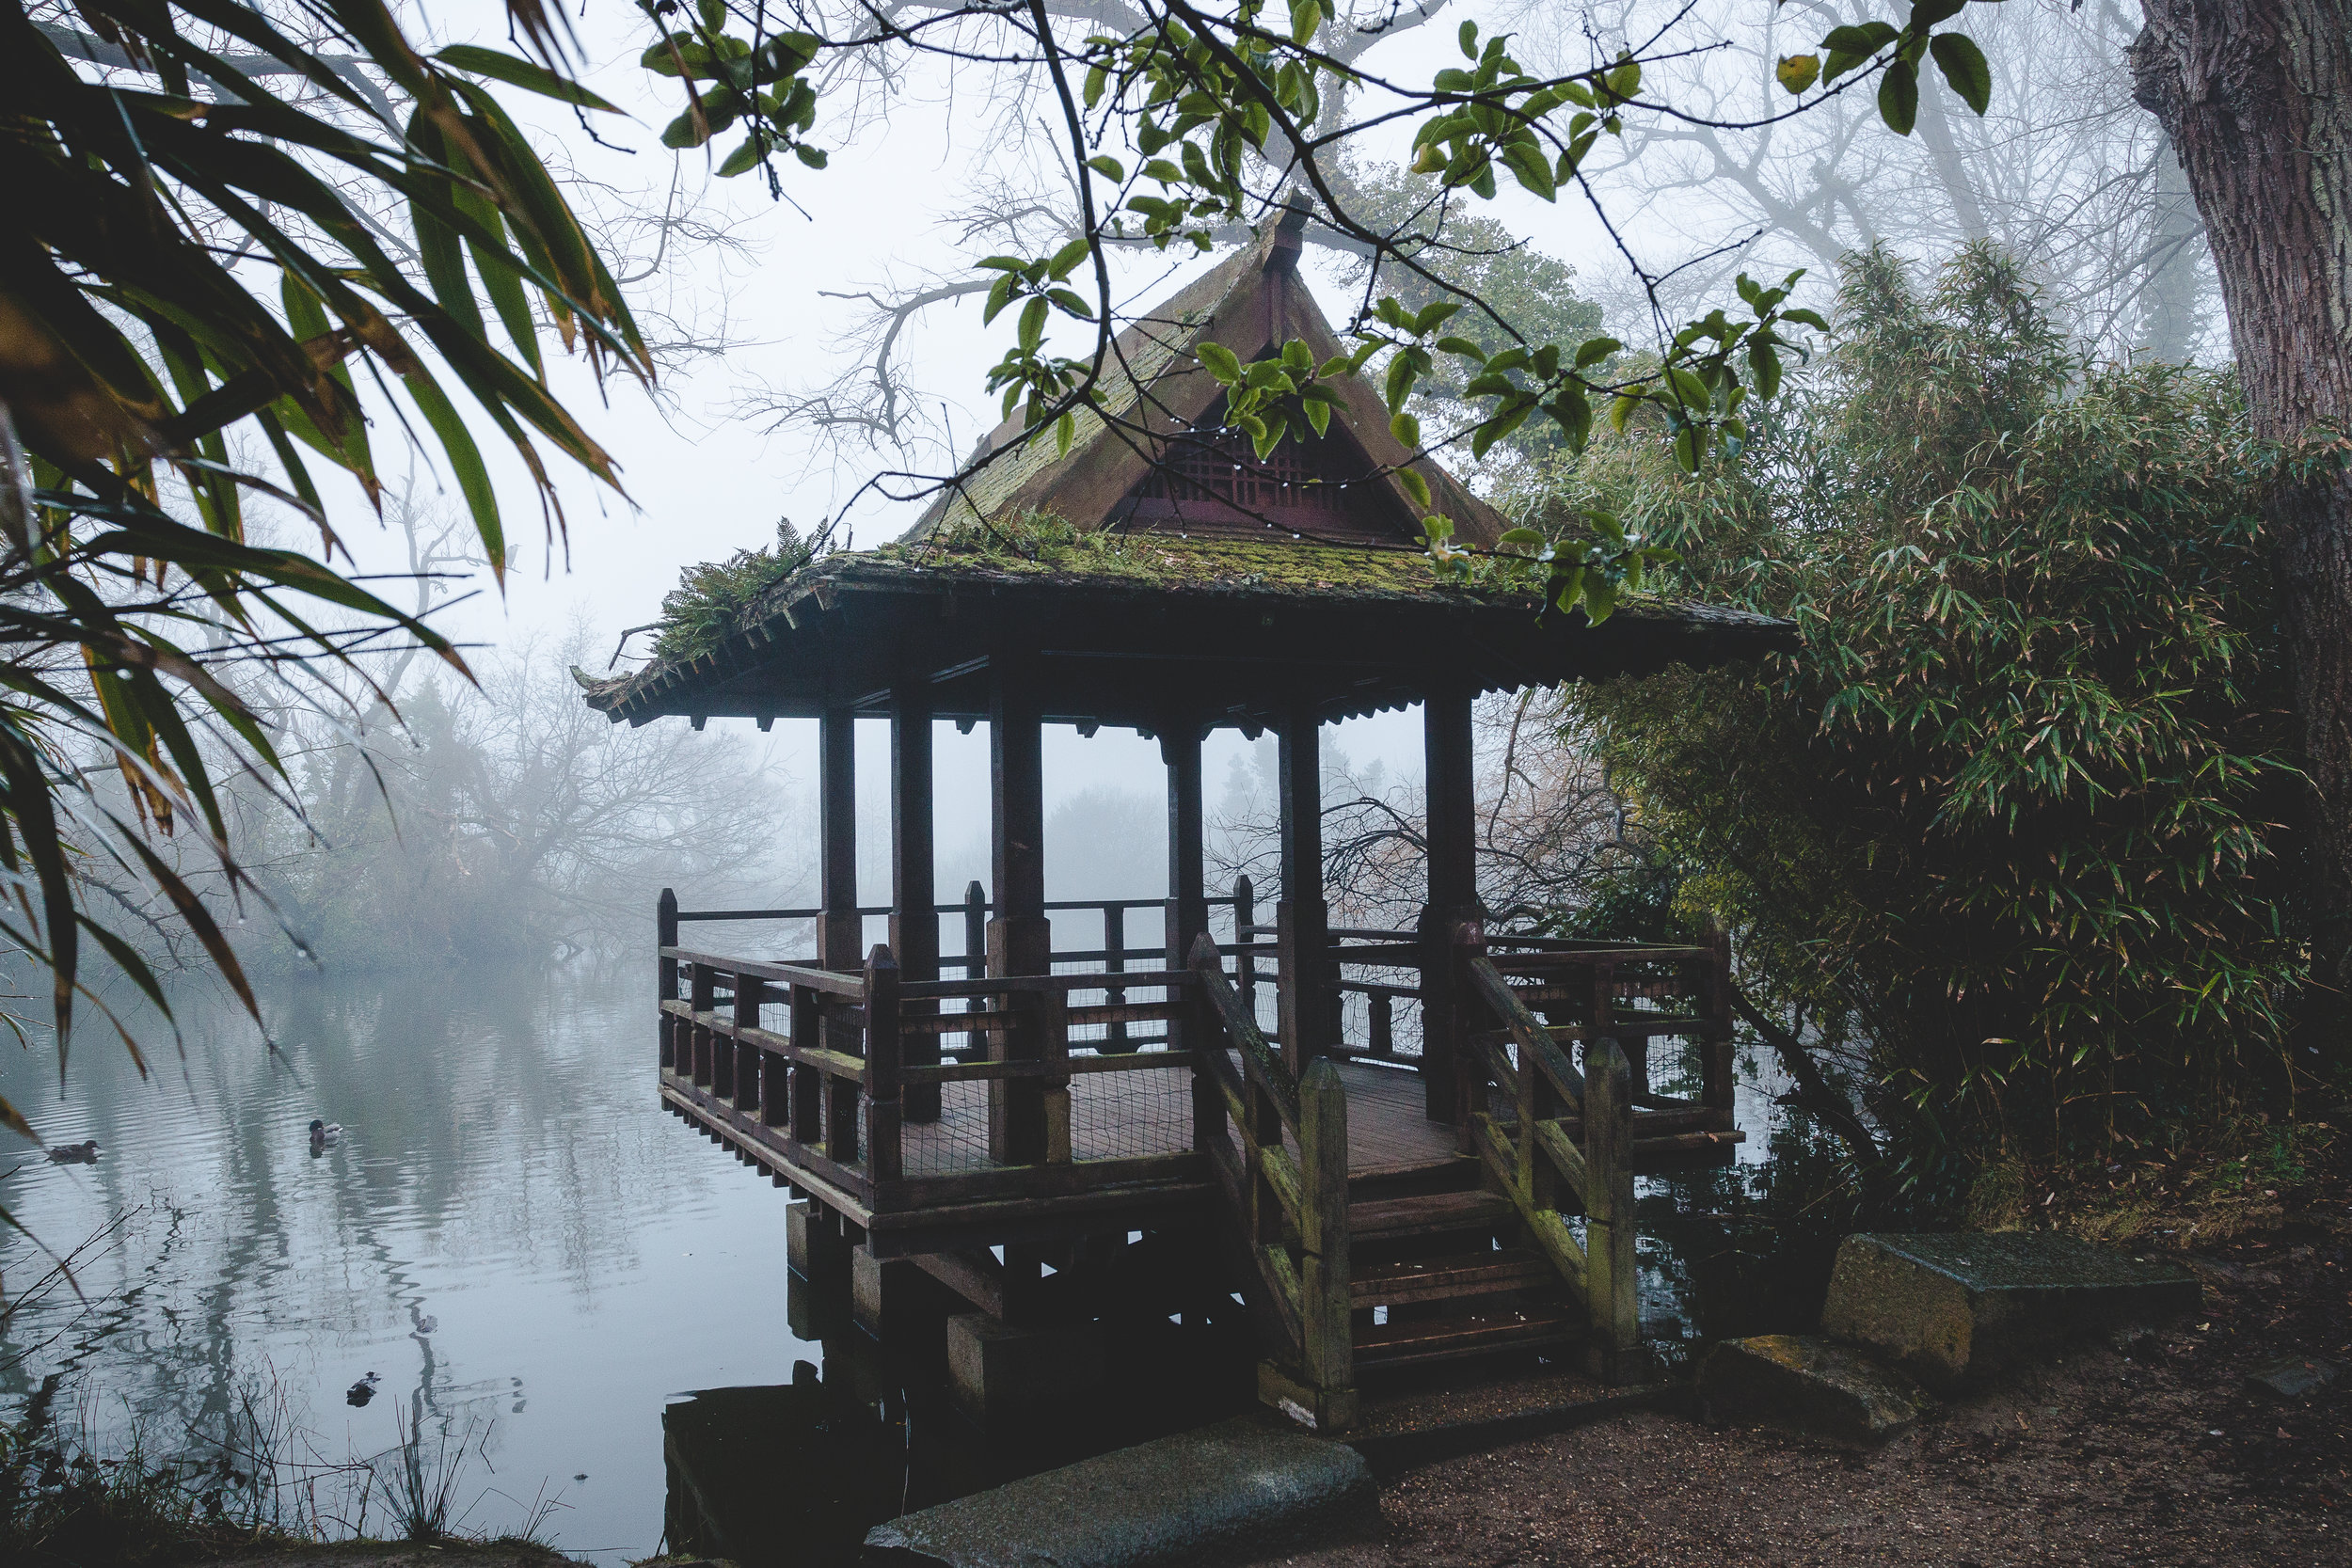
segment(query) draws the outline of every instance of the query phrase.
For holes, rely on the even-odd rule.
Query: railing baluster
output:
[[[867,1174],[876,1182],[898,1180],[903,1173],[901,1136],[902,1098],[899,1075],[904,1043],[900,1031],[899,970],[888,946],[878,943],[869,953],[865,971],[865,1008],[866,1088],[869,1099],[867,1113]]]
[[[1125,911],[1123,905],[1115,902],[1103,905],[1104,946],[1106,951],[1105,973],[1118,974],[1125,971]],[[1109,1047],[1114,1050],[1125,1050],[1128,1037],[1128,1025],[1122,1021],[1112,1023],[1107,1030]],[[1127,995],[1124,988],[1109,987],[1105,993],[1106,1006],[1123,1006]]]
[[[734,1102],[739,1110],[755,1112],[761,1103],[762,1054],[756,1043],[747,1038],[738,1038],[735,1053]],[[759,976],[735,975],[733,1021],[739,1030],[756,1030],[760,1025],[760,1012],[766,984]]]
[[[1376,990],[1368,995],[1370,1053],[1375,1058],[1390,1059],[1395,1056],[1393,1032],[1393,997],[1390,991]]]
[[[715,972],[709,965],[695,963],[690,966],[691,1006],[695,1016],[691,1029],[691,1044],[690,1050],[692,1081],[696,1086],[707,1087],[712,1083],[712,1033],[706,1024],[707,1016],[715,1010]]]

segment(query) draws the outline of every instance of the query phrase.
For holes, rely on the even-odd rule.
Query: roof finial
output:
[[[1301,253],[1303,233],[1309,217],[1308,203],[1303,197],[1294,194],[1285,198],[1278,209],[1280,214],[1269,242],[1264,265],[1267,271],[1295,271]]]

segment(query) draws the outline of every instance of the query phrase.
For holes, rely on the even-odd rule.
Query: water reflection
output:
[[[151,1443],[224,1422],[257,1386],[284,1404],[324,1459],[376,1454],[396,1443],[398,1416],[413,1407],[431,1435],[478,1434],[482,1454],[460,1499],[471,1528],[511,1528],[543,1497],[561,1500],[549,1527],[566,1549],[619,1560],[654,1549],[662,1514],[660,1408],[675,1390],[784,1381],[794,1361],[821,1354],[788,1333],[780,1196],[655,1108],[644,988],[557,973],[469,972],[367,983],[285,982],[264,995],[274,1052],[233,1007],[201,992],[180,999],[185,1049],[157,1049],[155,1076],[143,1085],[120,1052],[90,1035],[79,1041],[62,1092],[45,1052],[13,1053],[0,1066],[0,1091],[30,1110],[47,1143],[99,1141],[96,1165],[25,1164],[0,1188],[7,1205],[46,1242],[70,1244],[128,1212],[120,1235],[75,1271],[90,1306],[55,1291],[19,1315],[0,1340],[0,1402],[15,1405],[52,1372],[64,1372],[102,1442],[144,1431]],[[0,1242],[0,1276],[19,1290],[39,1273],[37,1253],[13,1235]],[[373,1372],[385,1398],[355,1406],[346,1394]],[[756,1317],[761,1333],[726,1333],[717,1326],[730,1313]],[[340,1137],[313,1142],[311,1119],[342,1123]]]

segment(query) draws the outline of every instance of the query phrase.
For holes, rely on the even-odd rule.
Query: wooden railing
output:
[[[1073,1082],[1094,1075],[1195,1069],[1189,1050],[1073,1051],[1073,1027],[1162,1022],[1188,1015],[1192,973],[1161,969],[1123,972],[1127,988],[1163,990],[1162,1001],[1073,1006],[1070,993],[1104,989],[1102,973],[904,982],[887,946],[875,946],[861,974],[753,960],[667,945],[660,948],[660,1051],[665,1084],[749,1150],[769,1150],[789,1167],[793,1183],[827,1188],[828,1202],[882,1221],[894,1216],[939,1217],[981,1204],[1063,1198],[1115,1185],[1204,1181],[1188,1091],[1176,1113],[1145,1129],[1168,1146],[1150,1152],[1093,1158],[1073,1145]],[[935,1041],[954,1034],[988,1043],[987,1059],[942,1060]],[[986,1105],[942,1109],[942,1090],[967,1083],[985,1085]],[[941,1004],[960,998],[977,1009],[946,1014]],[[769,1008],[782,1009],[784,1030],[768,1027]]]
[[[1295,1402],[1327,1431],[1352,1421],[1356,1404],[1350,1293],[1347,1119],[1344,1087],[1333,1062],[1319,1057],[1295,1076],[1270,1046],[1238,990],[1224,974],[1222,954],[1205,933],[1191,950],[1205,1048],[1199,1053],[1216,1088],[1202,1121],[1201,1148],[1216,1172],[1254,1275],[1263,1285],[1264,1309],[1280,1351],[1261,1374],[1262,1393],[1271,1403]]]
[[[1456,1038],[1453,1048],[1461,1148],[1483,1161],[1492,1184],[1511,1199],[1533,1241],[1585,1303],[1589,1319],[1588,1361],[1612,1383],[1638,1379],[1646,1367],[1639,1331],[1634,1180],[1637,1170],[1726,1159],[1740,1135],[1734,1130],[1727,949],[1721,939],[1705,947],[1589,942],[1488,935],[1472,924],[1455,932]],[[1698,1096],[1679,1099],[1652,1092],[1649,1056],[1654,1042],[1673,1036],[1692,1041],[1698,1056]],[[1661,1001],[1690,1002],[1689,1010],[1664,1011],[1641,1006]],[[1586,1220],[1581,1243],[1567,1220],[1581,1212]],[[1581,1069],[1569,1058],[1568,1047],[1581,1048]]]

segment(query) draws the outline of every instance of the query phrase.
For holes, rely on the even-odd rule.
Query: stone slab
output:
[[[1875,1448],[1913,1425],[1931,1402],[1915,1381],[1848,1347],[1819,1337],[1766,1336],[1718,1343],[1698,1364],[1695,1393],[1703,1418],[1712,1420],[1777,1426],[1811,1437],[1855,1448]]]
[[[1821,1321],[1823,1334],[1867,1347],[1938,1390],[1952,1390],[2075,1334],[2170,1321],[2198,1311],[2202,1289],[2189,1270],[2054,1233],[1859,1235],[1848,1237],[1839,1249]]]
[[[1254,1418],[1246,1418],[1129,1448],[890,1521],[867,1533],[860,1561],[867,1568],[1226,1568],[1299,1544],[1370,1535],[1377,1521],[1376,1487],[1363,1457],[1345,1446]]]
[[[946,1348],[951,1395],[967,1417],[984,1426],[1068,1411],[1075,1404],[1100,1397],[1106,1374],[1106,1353],[1100,1326],[1089,1323],[1026,1328],[1009,1325],[983,1313],[950,1316],[946,1323]]]
[[[2342,1369],[2332,1362],[2314,1357],[2286,1356],[2248,1372],[2246,1382],[2256,1389],[2282,1399],[2298,1399],[2331,1385],[2342,1374]]]

